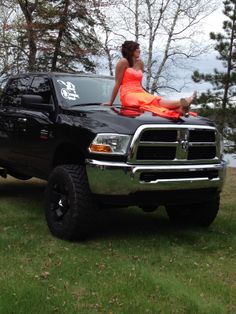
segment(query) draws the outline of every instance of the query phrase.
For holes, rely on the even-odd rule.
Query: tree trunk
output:
[[[161,24],[161,22],[163,18],[164,13],[168,6],[170,1],[168,0],[166,2],[162,0],[161,6],[159,10],[159,15],[156,24],[154,24],[154,20],[157,18],[153,19],[152,14],[152,6],[154,3],[153,1],[151,4],[150,0],[146,0],[145,2],[147,6],[148,18],[149,37],[148,52],[147,70],[146,71],[147,73],[146,88],[149,92],[152,74],[153,58],[153,44],[155,40],[157,32]]]
[[[33,22],[33,17],[32,15],[37,6],[38,2],[38,0],[36,0],[34,4],[30,3],[27,1],[22,0],[18,0],[18,2],[26,20],[27,26],[27,33],[29,49],[28,68],[29,71],[33,71],[35,69],[36,59],[37,48],[36,44],[35,33]]]
[[[151,7],[150,2],[151,1],[147,0],[146,1],[148,12],[149,30],[149,36],[148,53],[147,70],[147,77],[146,84],[146,88],[149,92],[150,88],[150,85],[152,69],[153,51],[153,40],[154,42],[153,35],[153,22],[151,12]]]
[[[107,27],[106,30],[106,36],[105,47],[104,49],[107,56],[108,62],[109,72],[111,76],[114,76],[113,68],[112,59],[111,52],[109,48],[108,42],[109,34],[107,30]]]
[[[66,29],[66,25],[68,16],[68,9],[70,2],[70,0],[65,0],[65,6],[62,14],[60,18],[59,25],[59,30],[55,46],[54,54],[53,55],[52,62],[51,71],[56,71],[57,69],[57,63],[58,57],[60,53],[60,49],[63,36]]]
[[[37,49],[35,41],[35,31],[33,29],[29,29],[28,31],[28,35],[29,53],[29,63],[28,67],[29,71],[33,71],[35,68],[36,61],[36,57]]]
[[[135,0],[135,41],[138,42],[139,38],[139,0]]]

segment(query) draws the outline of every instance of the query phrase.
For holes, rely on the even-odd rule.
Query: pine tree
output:
[[[224,7],[223,13],[228,18],[223,23],[223,33],[218,33],[210,32],[210,38],[216,42],[215,49],[218,53],[217,59],[222,61],[222,63],[224,70],[220,72],[218,69],[214,69],[214,73],[210,74],[204,74],[197,71],[194,72],[192,78],[196,82],[205,81],[210,83],[213,87],[212,90],[208,90],[206,93],[202,93],[201,97],[199,98],[199,102],[213,102],[220,107],[223,111],[223,119],[224,119],[226,108],[231,107],[235,103],[236,89],[236,0],[227,0],[223,1]]]
[[[11,64],[11,72],[28,71],[74,71],[94,71],[95,65],[91,58],[100,48],[94,28],[95,20],[92,18],[91,9],[87,1],[79,0],[11,0],[16,6],[17,15],[15,21],[8,25],[9,31],[9,46],[17,56]],[[0,57],[6,48],[0,42]],[[0,0],[0,8],[7,5]],[[0,69],[5,67],[0,64]],[[4,68],[3,71],[10,72]]]
[[[39,32],[41,35],[38,41],[39,48],[38,49],[38,59],[37,65],[39,69],[49,69],[52,71],[76,71],[80,70],[93,71],[95,66],[90,57],[96,53],[100,47],[94,29],[95,22],[91,16],[90,9],[86,1],[64,0],[53,0],[49,1],[45,1],[38,6],[36,23],[39,28]]]

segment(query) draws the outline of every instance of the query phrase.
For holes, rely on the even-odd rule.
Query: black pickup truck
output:
[[[29,73],[23,75],[13,76],[8,79],[1,91],[0,106],[0,162],[2,176],[10,175],[23,180],[37,177],[48,181],[45,193],[45,208],[46,218],[50,231],[58,237],[70,240],[79,238],[89,233],[96,222],[96,217],[100,208],[136,205],[146,211],[152,211],[163,204],[171,221],[188,225],[209,226],[218,214],[220,196],[225,176],[225,163],[222,157],[222,144],[221,137],[214,123],[203,117],[186,117],[176,120],[159,117],[149,112],[140,112],[133,110],[124,110],[116,99],[114,107],[100,105],[109,99],[114,82],[113,78],[103,76],[56,73]]]

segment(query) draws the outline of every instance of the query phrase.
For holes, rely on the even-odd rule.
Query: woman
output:
[[[150,94],[143,89],[141,84],[144,67],[143,61],[139,58],[140,54],[139,43],[132,41],[125,41],[122,45],[122,50],[121,50],[123,58],[119,60],[116,66],[115,83],[111,97],[110,102],[103,104],[112,106],[120,88],[120,97],[122,108],[141,111],[148,111],[161,116],[172,118],[178,118],[188,112],[190,105],[196,96],[196,92],[194,92],[192,96],[178,100],[165,100],[158,96]],[[189,114],[196,115],[193,112]]]

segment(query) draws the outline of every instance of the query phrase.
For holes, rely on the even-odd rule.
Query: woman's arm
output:
[[[102,104],[104,105],[108,105],[112,106],[115,99],[119,90],[120,86],[121,85],[124,74],[125,71],[128,66],[128,61],[124,58],[123,58],[117,63],[115,73],[115,84],[112,92],[110,101],[108,103]]]

